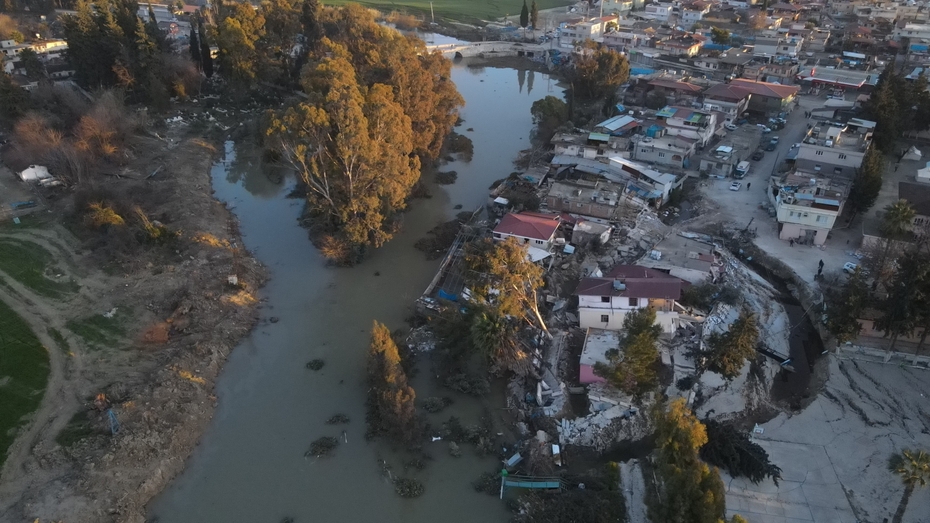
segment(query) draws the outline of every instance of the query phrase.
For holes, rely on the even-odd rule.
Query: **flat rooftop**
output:
[[[607,363],[606,353],[610,350],[619,350],[620,346],[620,333],[616,331],[592,328],[588,328],[585,339],[580,359],[580,364],[583,365],[593,366],[597,363]]]

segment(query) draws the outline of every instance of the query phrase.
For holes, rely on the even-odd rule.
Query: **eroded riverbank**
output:
[[[532,102],[549,94],[561,96],[562,89],[545,74],[524,70],[467,67],[463,62],[453,68],[453,79],[466,101],[458,131],[471,139],[475,147],[471,162],[455,161],[441,167],[459,173],[455,185],[439,187],[426,177],[432,198],[414,201],[405,217],[403,230],[389,244],[352,269],[328,268],[296,222],[303,203],[286,197],[292,182],[275,185],[260,171],[257,151],[227,150],[227,161],[213,167],[215,196],[228,204],[239,219],[246,246],[269,268],[272,278],[262,293],[265,319],[277,318],[277,323],[263,322],[233,354],[218,385],[219,407],[212,425],[182,476],[152,505],[152,513],[163,522],[218,520],[248,522],[293,517],[298,521],[434,521],[438,515],[451,522],[504,521],[508,513],[498,499],[474,492],[471,484],[480,473],[497,468],[494,458],[479,459],[469,447],[462,458],[449,457],[445,443],[425,449],[434,458],[422,472],[410,473],[426,485],[426,494],[417,500],[401,500],[382,477],[376,460],[384,458],[402,472],[400,459],[389,446],[364,441],[364,356],[373,319],[395,328],[402,327],[414,301],[433,277],[439,261],[428,261],[412,245],[432,227],[454,216],[456,204],[470,209],[484,203],[490,183],[511,173],[514,156],[529,145]],[[350,416],[346,439],[331,459],[304,459],[309,443],[320,436],[337,436],[341,430],[324,424],[336,412]],[[475,423],[487,404],[457,396],[457,402],[438,417],[459,416],[464,424]],[[434,394],[424,365],[415,383],[419,399]],[[317,357],[327,362],[320,372],[306,370],[305,363]]]

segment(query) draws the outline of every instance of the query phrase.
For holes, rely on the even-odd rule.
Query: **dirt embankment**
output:
[[[129,176],[105,181],[107,191],[129,199],[153,219],[180,233],[176,239],[152,245],[133,245],[135,235],[91,231],[80,223],[80,198],[67,194],[52,202],[54,218],[25,228],[0,227],[0,237],[36,245],[53,254],[56,265],[46,276],[74,281],[76,289],[50,297],[0,270],[0,297],[26,320],[50,351],[51,379],[40,409],[12,446],[0,476],[0,521],[144,522],[146,504],[177,475],[211,419],[215,406],[214,383],[229,353],[258,321],[256,290],[265,282],[265,271],[246,251],[234,248],[242,244],[234,217],[211,193],[210,167],[216,148],[200,140],[164,141],[139,137],[131,150],[135,157],[123,172]],[[111,434],[111,408],[120,430]],[[237,275],[238,284],[230,284],[229,275]],[[159,165],[164,165],[155,176],[147,177]]]

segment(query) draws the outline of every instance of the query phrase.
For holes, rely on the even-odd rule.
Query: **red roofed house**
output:
[[[520,213],[507,213],[493,231],[494,240],[503,240],[509,237],[514,237],[521,243],[541,249],[548,250],[553,246],[558,228],[560,224],[560,216],[555,214],[547,214],[531,212],[524,212]]]
[[[720,111],[726,114],[728,122],[733,122],[739,119],[742,114],[747,111],[750,101],[751,93],[748,89],[730,84],[724,83],[712,86],[704,92],[704,109]]]
[[[599,278],[588,277],[582,279],[575,293],[579,298],[579,319],[581,328],[593,328],[611,330],[621,330],[625,315],[631,311],[646,307],[652,308],[656,311],[657,323],[661,325],[664,332],[672,333],[679,327],[679,315],[676,302],[681,296],[682,291],[688,285],[685,281],[655,269],[639,266],[621,265],[615,267]]]
[[[800,88],[796,86],[785,85],[741,79],[733,79],[729,85],[746,89],[752,94],[749,103],[749,111],[770,115],[789,110],[794,103]]]

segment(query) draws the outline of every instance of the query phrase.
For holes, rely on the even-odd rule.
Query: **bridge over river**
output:
[[[446,58],[482,56],[517,56],[536,57],[545,55],[548,47],[543,45],[527,43],[502,41],[493,41],[489,42],[466,42],[459,44],[433,44],[426,46],[429,51],[439,50]]]

